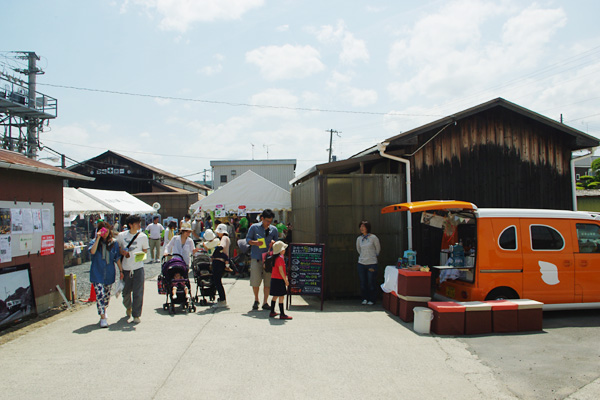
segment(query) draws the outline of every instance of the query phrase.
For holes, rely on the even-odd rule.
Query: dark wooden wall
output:
[[[113,155],[109,154],[101,158],[94,160],[90,160],[71,169],[72,171],[83,175],[95,177],[97,179],[91,182],[85,181],[69,181],[69,186],[95,189],[125,191],[129,193],[135,193],[152,192],[153,173],[148,170],[121,158]],[[108,168],[117,168],[126,170],[124,174],[98,174],[96,171]]]
[[[492,109],[459,121],[454,125],[449,126],[412,157],[412,200],[453,199],[473,202],[479,207],[502,207],[572,209],[570,164],[571,148],[569,136],[506,109]],[[419,142],[424,143],[436,133],[419,137]]]

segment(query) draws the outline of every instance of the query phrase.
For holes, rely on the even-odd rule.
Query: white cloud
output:
[[[129,7],[140,6],[145,7],[151,14],[155,13],[159,15],[160,19],[159,27],[163,30],[185,32],[196,22],[209,22],[219,20],[238,20],[246,13],[255,8],[261,7],[265,4],[265,0],[205,0],[201,1],[195,0],[126,0],[121,8],[121,12],[126,12]]]
[[[286,25],[283,25],[276,27],[276,31],[280,32],[284,32],[289,30],[289,25],[285,24]]]
[[[351,64],[357,61],[368,61],[370,56],[365,41],[356,38],[352,33],[348,31],[343,21],[339,21],[336,27],[330,25],[326,25],[317,30],[309,29],[317,38],[320,42],[328,44],[341,44],[342,48],[339,58],[342,63],[347,64]]]
[[[560,27],[564,26],[566,18],[563,9],[543,9],[536,5],[526,8],[515,9],[510,3],[483,2],[471,0],[460,0],[448,4],[437,13],[428,15],[417,21],[404,37],[392,45],[388,59],[388,65],[391,71],[407,79],[388,84],[388,90],[393,100],[405,100],[416,95],[425,95],[429,97],[460,96],[475,87],[494,85],[504,76],[516,70],[524,71],[538,63],[544,53],[550,49],[546,46]],[[494,36],[493,29],[486,30],[486,34],[493,36],[483,39],[484,30],[494,25],[499,25],[503,28]],[[416,66],[418,70],[412,75],[408,75]]]
[[[211,76],[215,75],[219,73],[223,70],[223,67],[221,61],[223,61],[225,57],[221,54],[217,53],[212,57],[216,60],[216,64],[212,65],[208,65],[203,67],[199,70],[199,72],[207,76]]]
[[[315,74],[325,69],[325,67],[321,61],[319,52],[314,48],[308,45],[304,46],[287,44],[282,46],[264,46],[250,51],[246,53],[246,62],[253,64],[258,66],[264,78],[268,80],[274,80],[298,78],[304,78]]]
[[[358,107],[362,107],[371,105],[377,102],[378,96],[375,90],[364,89],[352,88],[348,88],[346,98],[353,106]]]
[[[273,117],[289,118],[296,115],[297,111],[292,109],[298,107],[298,98],[287,90],[283,89],[268,89],[260,93],[256,94],[251,97],[251,104],[258,106],[266,106],[265,108],[257,107],[253,109],[253,114],[264,117],[266,116]],[[274,108],[270,106],[285,107],[291,108],[290,109],[282,108]]]

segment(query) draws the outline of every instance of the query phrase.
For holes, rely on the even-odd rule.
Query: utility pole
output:
[[[273,145],[271,144],[263,144],[263,148],[265,148],[267,153],[267,159],[269,159],[269,147]]]
[[[252,160],[254,160],[254,147],[255,145],[251,143],[250,142],[252,149]]]
[[[334,132],[338,137],[342,137],[339,135],[343,132],[339,132],[335,130],[331,129],[329,130],[327,130],[325,131],[330,133],[330,141],[328,150],[329,154],[328,162],[331,162],[332,160],[332,141]]]
[[[36,67],[36,61],[41,59],[35,52],[21,52],[25,55],[16,57],[17,58],[28,60],[28,69],[25,70],[21,69],[15,69],[15,71],[28,75],[28,104],[29,108],[36,109],[36,78],[38,74],[43,74],[44,72]],[[35,159],[37,155],[38,141],[38,119],[30,116],[27,120],[27,133],[26,156],[29,158]]]

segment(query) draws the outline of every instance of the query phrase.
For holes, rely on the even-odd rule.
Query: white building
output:
[[[289,183],[295,177],[296,159],[268,159],[266,160],[229,160],[211,161],[210,164],[212,169],[214,188],[215,190],[231,181],[245,172],[250,170],[288,191],[292,188]]]

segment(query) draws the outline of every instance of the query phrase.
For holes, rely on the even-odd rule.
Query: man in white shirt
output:
[[[163,225],[158,222],[160,217],[154,215],[153,219],[153,223],[147,226],[147,229],[149,233],[149,239],[150,257],[151,259],[149,263],[155,262],[159,262],[160,253],[161,245],[161,234],[165,229]]]
[[[149,247],[148,238],[140,229],[141,223],[141,218],[137,215],[131,215],[127,217],[126,222],[129,228],[127,231],[119,233],[117,239],[122,257],[122,265],[124,276],[123,303],[126,309],[127,317],[133,317],[133,323],[139,323],[142,311],[145,275],[144,270],[144,253],[147,253]]]

